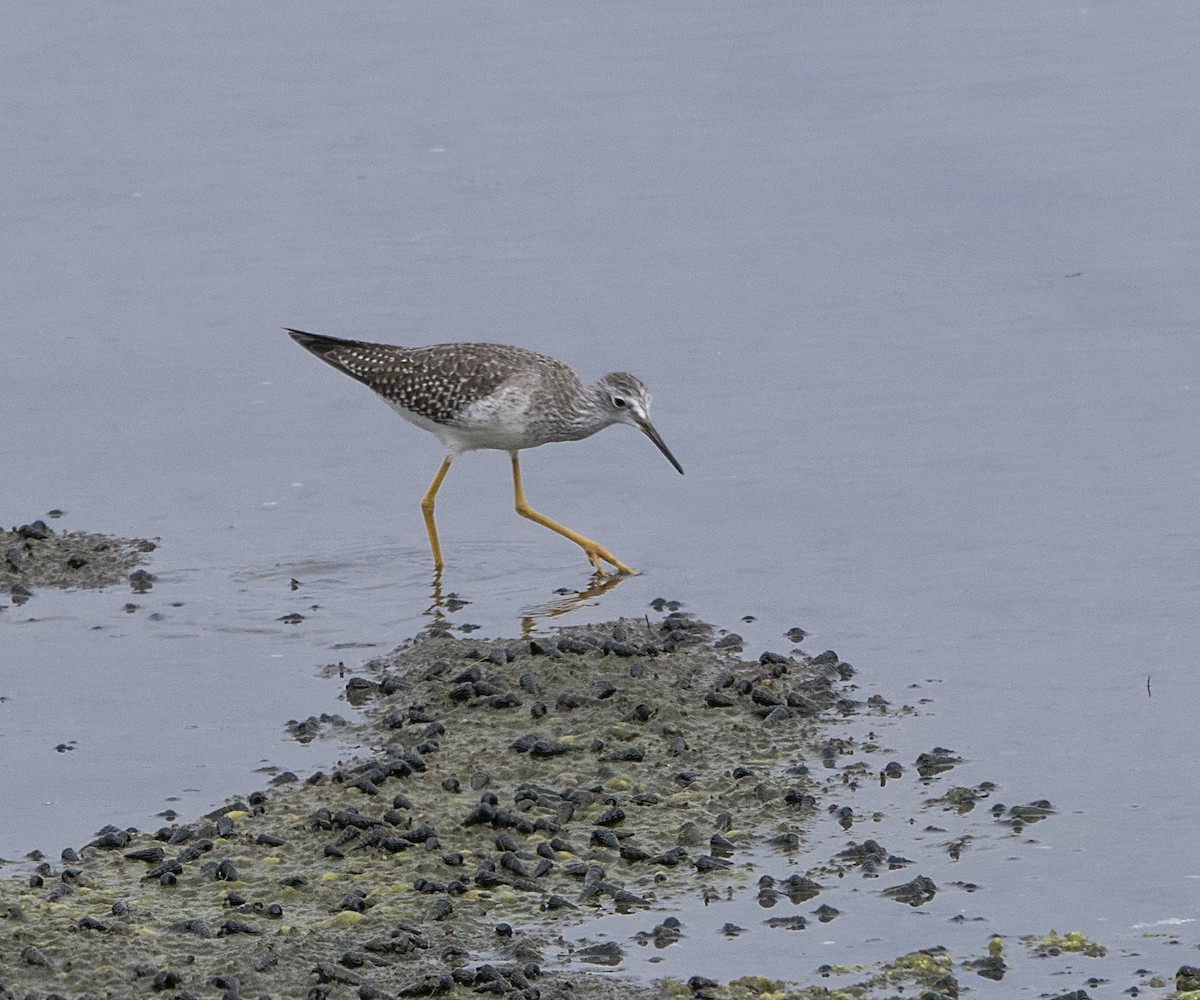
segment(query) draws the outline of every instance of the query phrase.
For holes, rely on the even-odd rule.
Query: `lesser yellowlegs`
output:
[[[598,574],[605,575],[604,562],[624,573],[635,572],[596,542],[531,509],[523,491],[519,451],[552,442],[579,440],[617,423],[632,425],[648,436],[681,475],[683,470],[649,420],[651,396],[643,382],[626,372],[609,373],[592,385],[584,385],[571,368],[556,359],[518,347],[485,343],[454,343],[412,348],[340,339],[287,329],[292,338],[322,360],[368,386],[408,421],[438,436],[448,452],[420,503],[436,569],[444,567],[434,516],[435,497],[454,459],[468,450],[491,449],[510,452],[516,513],[554,531],[582,547]]]

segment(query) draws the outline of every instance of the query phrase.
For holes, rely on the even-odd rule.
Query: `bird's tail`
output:
[[[323,358],[330,352],[340,347],[347,346],[350,342],[337,338],[315,334],[285,327],[287,333],[299,344],[317,356]]]
[[[362,341],[342,339],[285,328],[291,337],[298,343],[327,364],[378,391],[378,370],[381,364],[393,361],[404,350],[394,346]]]

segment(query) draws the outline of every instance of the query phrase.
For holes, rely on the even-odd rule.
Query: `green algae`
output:
[[[1026,937],[1021,939],[1035,954],[1041,956],[1054,955],[1062,952],[1075,953],[1094,958],[1102,957],[1107,954],[1107,947],[1089,940],[1082,932],[1072,931],[1060,936],[1053,928],[1044,938]]]

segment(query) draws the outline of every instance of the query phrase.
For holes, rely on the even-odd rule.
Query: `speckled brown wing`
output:
[[[391,404],[440,424],[450,424],[461,410],[493,393],[510,379],[534,368],[555,367],[570,370],[552,358],[519,348],[493,344],[459,343],[412,348],[327,337],[288,329],[290,336],[312,353],[334,367],[368,386]]]

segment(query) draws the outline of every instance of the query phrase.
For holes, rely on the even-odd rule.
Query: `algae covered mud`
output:
[[[607,996],[959,996],[965,977],[1001,980],[1015,949],[1096,961],[1104,948],[1070,934],[1011,943],[981,935],[978,954],[954,957],[935,943],[889,961],[817,966],[811,937],[851,908],[920,909],[948,890],[905,855],[915,843],[882,847],[879,831],[902,828],[854,806],[858,792],[912,782],[927,790],[953,771],[959,757],[940,747],[907,764],[889,758],[868,727],[909,712],[876,697],[860,702],[853,669],[832,653],[775,652],[743,661],[740,639],[667,607],[649,618],[562,630],[549,639],[483,641],[455,637],[441,624],[347,679],[346,698],[362,712],[337,731],[358,738],[364,754],[313,774],[275,773],[268,785],[198,820],[146,832],[107,826],[85,847],[0,884],[0,997],[190,997]],[[738,896],[755,900],[771,939],[727,921],[719,936],[746,951],[725,976],[680,973],[656,983],[620,975],[628,947],[682,948],[694,921]],[[939,853],[961,858],[984,834],[1009,838],[1054,814],[1049,802],[976,810],[994,789],[950,787],[925,802],[939,816]],[[793,953],[794,983],[748,974],[764,947]],[[595,918],[624,914],[641,928],[625,945],[595,932]],[[298,739],[322,730],[319,719],[291,724]]]
[[[196,823],[143,834],[111,827],[60,868],[43,864],[30,879],[4,882],[0,956],[8,996],[41,990],[111,996],[164,990],[200,994],[221,980],[254,995],[382,996],[475,991],[553,990],[558,933],[595,908],[646,912],[703,884],[712,894],[745,877],[730,860],[740,845],[758,841],[794,848],[817,801],[801,761],[817,754],[815,717],[834,705],[843,671],[834,657],[809,665],[781,656],[764,665],[739,661],[735,641],[715,650],[709,628],[677,613],[657,624],[633,621],[563,633],[557,640],[481,643],[434,630],[348,682],[348,698],[367,703],[357,734],[378,753],[305,778],[278,773],[269,791],[255,793]],[[746,774],[732,773],[733,761],[746,761]]]
[[[62,517],[62,511],[53,510],[42,518],[0,532],[0,590],[16,604],[22,604],[39,587],[74,588],[97,588],[117,583],[132,572],[131,582],[136,588],[149,585],[152,578],[146,571],[136,569],[156,547],[153,541],[142,539],[126,539],[82,531],[56,531],[46,522]]]

